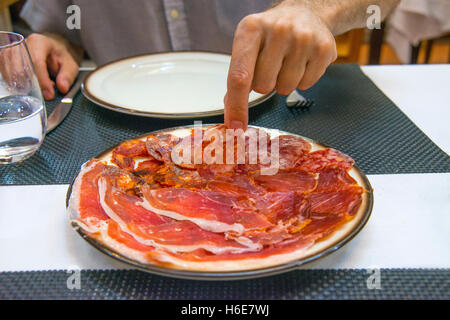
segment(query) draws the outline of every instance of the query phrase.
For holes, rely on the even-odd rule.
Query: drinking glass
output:
[[[17,162],[25,159],[31,156],[38,150],[44,139],[46,130],[46,113],[43,99],[39,85],[29,53],[23,36],[17,33],[0,31],[0,164]]]

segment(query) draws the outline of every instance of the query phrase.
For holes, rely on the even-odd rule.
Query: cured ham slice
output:
[[[316,193],[310,193],[309,198],[311,205],[311,211],[317,213],[321,213],[336,214],[345,213],[350,215],[354,215],[357,211],[362,201],[362,197],[363,189],[358,186],[349,188],[343,190],[337,191],[331,191]]]
[[[302,170],[309,172],[318,172],[326,167],[338,168],[347,171],[353,167],[354,161],[352,158],[346,155],[341,152],[331,148],[326,149],[312,152],[305,156],[299,158],[296,164],[296,167]]]
[[[174,164],[169,163],[160,167],[153,177],[154,180],[164,186],[171,187],[202,187],[206,182],[200,175],[197,171],[194,170],[184,169]]]
[[[197,166],[197,171],[198,173],[203,179],[208,180],[212,180],[223,175],[228,174],[234,174],[236,167],[236,165],[232,164],[210,164],[206,165],[201,165]]]
[[[293,217],[297,217],[303,220],[309,216],[310,204],[306,197],[293,191],[286,192],[269,192],[262,197],[257,205],[258,209],[273,223],[277,223],[280,221],[286,221]]]
[[[110,220],[106,229],[106,231],[109,237],[131,249],[143,252],[153,251],[155,248],[151,246],[142,243],[136,240],[133,236],[128,233],[124,232],[118,223],[117,224],[114,220]]]
[[[103,177],[98,180],[101,205],[106,214],[124,231],[133,237],[137,241],[143,245],[166,249],[175,252],[188,252],[201,248],[216,254],[227,252],[244,252],[256,249],[245,247],[231,240],[227,240],[221,235],[203,230],[196,225],[188,221],[178,221],[162,216],[158,215],[151,211],[147,210],[138,204],[140,200],[138,197],[130,195],[118,189],[114,188],[107,178]]]
[[[264,147],[267,152],[266,156],[270,157],[270,150],[271,142],[269,134],[262,129],[254,128],[248,128],[245,133],[241,130],[235,131],[226,129],[224,125],[218,125],[205,130],[203,146],[203,152],[210,153],[205,150],[211,146],[211,144],[221,147],[222,153],[222,158],[216,156],[215,152],[210,152],[213,159],[212,163],[203,164],[200,168],[208,170],[214,173],[220,173],[220,171],[226,171],[230,172],[236,169],[243,173],[257,170],[262,166],[266,166],[263,162],[270,159],[261,159],[260,148]],[[221,164],[216,162],[217,158],[221,159]],[[215,135],[210,133],[214,131]]]
[[[145,142],[140,140],[134,139],[136,140],[130,140],[124,142],[114,149],[112,153],[112,161],[120,167],[120,168],[133,170],[135,165],[134,157],[149,157],[149,155],[147,151]],[[154,157],[150,157],[152,159]]]
[[[154,175],[160,170],[162,166],[160,162],[156,160],[143,160],[145,161],[141,161],[136,165],[134,170],[132,170],[133,174],[145,180],[147,184],[151,184],[155,183]]]
[[[73,218],[78,218],[84,222],[89,224],[89,220],[97,222],[100,220],[107,220],[108,218],[101,206],[99,200],[98,184],[97,184],[99,176],[106,166],[104,163],[95,160],[91,160],[82,166],[82,168],[73,185],[72,194],[69,205],[69,210]]]
[[[282,192],[290,191],[301,192],[299,193],[310,191],[314,189],[316,184],[316,175],[303,171],[281,171],[274,175],[256,175],[254,178],[255,183],[260,186],[271,192]]]
[[[262,267],[270,265],[274,265],[291,260],[295,256],[295,251],[307,249],[311,244],[333,232],[335,228],[345,222],[347,218],[343,214],[337,215],[331,215],[314,213],[311,217],[310,222],[298,233],[285,237],[286,233],[281,232],[276,235],[280,238],[269,237],[265,234],[256,235],[255,238],[266,245],[263,250],[238,254],[232,254],[210,255],[201,250],[195,251],[181,255],[177,254],[169,253],[166,259],[177,265],[184,265],[199,270],[206,270],[216,268],[220,265],[222,269],[232,269],[237,267],[250,269],[255,265]],[[228,261],[235,261],[239,264],[230,263],[228,266]],[[272,244],[274,240],[281,240],[276,243]]]
[[[333,191],[338,191],[352,186],[356,186],[357,182],[349,175],[347,171],[337,168],[325,168],[319,172],[318,182],[314,192]]]
[[[223,194],[235,198],[253,198],[261,196],[265,193],[265,189],[255,184],[252,179],[246,176],[242,175],[222,175],[213,180],[209,181],[206,188],[209,190]]]
[[[146,142],[145,141],[147,152],[157,160],[165,162],[171,162],[171,152],[173,148],[176,144],[180,142],[180,138],[170,134],[160,133],[148,136]]]
[[[311,149],[311,144],[302,138],[288,135],[282,135],[278,137],[279,141],[279,169],[286,169],[293,168],[297,162],[307,154]]]
[[[179,220],[188,220],[196,224],[206,230],[216,232],[224,232],[231,231],[241,235],[245,230],[262,229],[272,226],[263,215],[250,211],[240,206],[237,200],[215,192],[203,190],[194,191],[182,188],[166,188],[154,190],[148,189],[145,185],[141,188],[144,198],[143,207],[158,214],[170,217]]]
[[[310,241],[315,241],[324,237],[328,235],[336,229],[336,227],[340,225],[345,222],[347,218],[345,214],[333,214],[333,215],[321,213],[313,212],[309,219],[309,223],[299,232],[297,236],[306,239]]]

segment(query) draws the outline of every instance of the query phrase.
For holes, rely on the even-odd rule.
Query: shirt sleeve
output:
[[[75,29],[71,30],[67,27],[66,22],[69,17],[67,13],[67,8],[72,4],[72,0],[27,0],[21,11],[20,15],[29,25],[33,31],[41,33],[46,32],[55,33],[61,35],[71,42],[76,44],[81,45],[80,35],[79,30]]]

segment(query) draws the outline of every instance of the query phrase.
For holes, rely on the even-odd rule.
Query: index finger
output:
[[[262,35],[262,30],[260,25],[256,21],[245,22],[252,19],[244,19],[239,25],[236,31],[233,44],[232,55],[228,74],[227,87],[227,92],[225,98],[225,124],[228,128],[237,129],[246,129],[248,122],[248,99],[251,88],[255,67],[260,47]]]

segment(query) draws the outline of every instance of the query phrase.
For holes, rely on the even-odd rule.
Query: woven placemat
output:
[[[380,277],[379,286],[367,286],[368,279],[374,272],[365,270],[299,270],[276,276],[258,279],[235,281],[198,281],[173,279],[149,274],[135,270],[86,270],[80,272],[80,288],[68,289],[67,282],[72,273],[64,271],[18,272],[0,272],[0,299],[168,299],[172,300],[179,299],[191,300],[196,299],[309,299],[450,299],[450,269],[380,269],[379,273]]]
[[[305,92],[305,96],[315,101],[315,105],[308,111],[291,110],[286,107],[284,96],[278,96],[250,110],[250,124],[272,128],[276,128],[308,137],[350,154],[366,174],[450,172],[450,157],[440,149],[394,105],[362,72],[358,65],[333,65],[313,88]],[[48,135],[39,151],[31,158],[19,163],[0,167],[0,184],[55,184],[70,183],[77,172],[81,164],[106,149],[124,140],[158,129],[193,124],[193,119],[175,120],[168,120],[138,117],[114,112],[100,107],[89,101],[79,93],[75,98],[71,112],[61,125]],[[200,119],[205,123],[214,123],[223,122],[223,116],[217,116]],[[60,100],[57,99],[47,104],[49,113]]]

